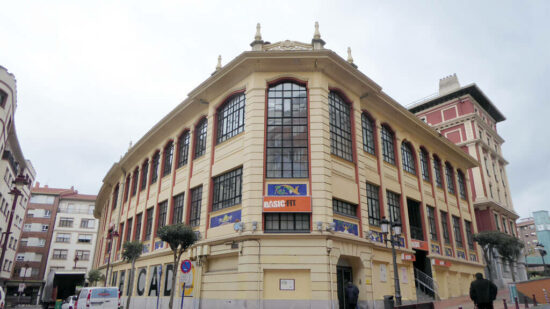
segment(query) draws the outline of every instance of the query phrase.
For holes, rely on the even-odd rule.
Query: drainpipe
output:
[[[261,279],[260,281],[261,275],[261,244],[259,240],[260,239],[251,239],[249,240],[256,241],[258,245],[258,270],[257,285],[257,289],[258,293],[257,294],[258,308],[261,309],[261,291],[260,287]]]
[[[329,262],[329,267],[330,287],[330,294],[331,308],[334,309],[333,294],[333,286],[332,267],[331,255],[332,245],[332,240],[327,239],[327,251]]]

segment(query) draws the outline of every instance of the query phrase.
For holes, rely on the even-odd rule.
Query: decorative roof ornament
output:
[[[312,50],[312,45],[310,44],[300,42],[296,41],[285,40],[285,41],[276,42],[271,44],[272,43],[266,43],[264,46],[264,50],[267,51],[277,50],[284,51],[311,50]]]
[[[323,49],[325,44],[325,41],[321,39],[321,37],[319,29],[319,24],[316,20],[315,25],[315,30],[314,35],[312,40],[313,50]]]
[[[261,27],[260,23],[257,23],[256,29],[256,33],[254,39],[254,41],[249,45],[251,46],[253,51],[262,51],[262,49],[264,42],[262,39],[261,34]]]
[[[218,59],[216,67],[216,71],[217,71],[221,70],[222,66],[222,58],[220,54],[218,57]]]
[[[349,46],[347,49],[348,58],[347,56],[347,62],[351,64],[353,67],[357,68],[357,65],[354,64],[354,61],[352,56],[351,49]]]

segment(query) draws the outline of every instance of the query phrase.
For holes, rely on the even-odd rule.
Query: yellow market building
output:
[[[108,284],[120,287],[124,302],[129,289],[133,289],[132,308],[156,308],[157,296],[162,308],[167,307],[171,285],[171,251],[157,236],[157,229],[163,225],[183,222],[192,225],[200,239],[183,257],[191,262],[178,270],[175,305],[179,308],[185,281],[185,308],[343,308],[343,285],[350,279],[359,289],[359,307],[383,307],[383,295],[394,295],[394,276],[391,247],[385,241],[379,224],[384,217],[401,223],[403,231],[397,251],[397,265],[403,302],[416,302],[417,294],[446,298],[467,294],[472,275],[483,270],[480,248],[473,242],[472,235],[477,232],[466,170],[477,165],[475,160],[384,93],[381,87],[357,69],[349,51],[347,60],[325,48],[317,26],[311,43],[288,41],[270,43],[262,41],[259,26],[251,50],[244,52],[223,67],[220,63],[212,75],[189,94],[187,98],[146,133],[108,172],[98,195],[94,215],[101,220],[93,267],[108,273]],[[128,286],[130,264],[121,259],[121,242],[140,239],[146,247],[137,263],[134,286]]]

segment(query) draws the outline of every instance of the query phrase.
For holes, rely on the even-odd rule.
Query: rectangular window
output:
[[[474,250],[474,246],[473,233],[472,226],[471,222],[465,220],[465,225],[467,240],[469,249],[472,250]]]
[[[131,179],[129,174],[126,178],[125,184],[124,197],[124,201],[127,201],[129,196],[130,190],[130,185]]]
[[[147,184],[148,173],[149,165],[149,161],[145,161],[145,163],[143,163],[141,173],[141,178],[140,191],[142,191],[146,188]]]
[[[163,170],[163,177],[171,173],[173,156],[173,142],[169,142],[169,144],[165,147],[164,151]]]
[[[464,174],[460,171],[458,171],[457,175],[457,179],[459,187],[459,192],[460,196],[462,199],[466,199],[466,190],[465,179]]]
[[[423,180],[430,182],[429,169],[428,154],[423,150],[420,151],[420,155],[421,171]]]
[[[217,118],[218,122],[217,131],[217,142],[218,144],[238,134],[244,130],[245,98],[244,92],[233,96],[225,102],[225,103],[217,112]]]
[[[508,233],[508,231],[506,221],[504,217],[502,219],[502,224],[504,231],[504,233]]]
[[[118,245],[117,251],[121,249],[122,248],[123,238],[124,227],[124,223],[120,223],[119,228],[120,237],[119,237],[117,245]]]
[[[195,128],[195,132],[194,133],[195,137],[194,152],[194,157],[195,159],[200,157],[204,155],[206,151],[207,129],[208,122],[206,118],[204,118],[199,122]]]
[[[381,131],[382,146],[383,159],[384,161],[389,163],[395,165],[395,155],[394,140],[394,136],[391,130],[385,126],[382,126]]]
[[[42,232],[44,232],[48,231],[49,227],[48,225],[44,224],[42,226]]]
[[[390,221],[401,223],[400,199],[400,195],[390,191],[387,191],[387,200],[389,211],[390,217]]]
[[[363,147],[365,151],[371,154],[375,155],[375,150],[374,127],[374,120],[373,120],[368,116],[364,113],[362,115],[362,123],[363,143]]]
[[[183,217],[184,203],[185,193],[181,193],[173,198],[173,208],[172,224],[182,223],[183,221]]]
[[[65,260],[67,259],[68,250],[64,249],[54,249],[53,252],[52,259]]]
[[[349,203],[339,200],[333,198],[332,202],[333,208],[333,213],[349,216],[357,217],[357,205]]]
[[[448,217],[446,212],[441,211],[441,220],[443,236],[445,244],[450,244],[450,238],[448,224]]]
[[[380,226],[380,215],[379,192],[379,186],[367,183],[366,186],[367,199],[369,215],[369,225]]]
[[[242,168],[237,169],[221,175],[213,179],[213,200],[212,211],[216,211],[225,208],[233,206],[241,203],[241,196],[242,172]]]
[[[447,191],[451,194],[455,194],[454,174],[452,167],[448,164],[446,164],[446,175],[447,187]]]
[[[433,163],[434,165],[434,171],[435,179],[437,187],[441,188],[443,187],[442,182],[441,167],[441,163],[439,159],[434,157]]]
[[[146,210],[146,219],[145,236],[145,240],[150,240],[152,231],[153,215],[153,207],[150,208]]]
[[[499,232],[501,230],[500,227],[499,223],[498,216],[497,214],[494,214],[495,224],[496,224],[496,228]]]
[[[142,218],[142,213],[140,213],[136,215],[136,225],[135,229],[134,240],[141,240],[141,234]]]
[[[57,233],[56,236],[56,242],[63,243],[69,243],[71,238],[69,233]]]
[[[460,225],[460,218],[455,216],[453,216],[453,226],[456,246],[463,249],[463,240]]]
[[[88,261],[90,257],[90,251],[88,250],[76,250],[75,255],[75,257],[82,261]]]
[[[201,204],[202,202],[202,185],[191,190],[191,212],[189,222],[190,225],[194,227],[194,226],[198,226],[200,223]]]
[[[80,227],[83,228],[95,228],[95,219],[81,219],[81,222]]]
[[[179,137],[178,142],[178,162],[177,166],[178,168],[183,166],[187,164],[188,160],[189,144],[189,135],[190,137],[189,131],[186,131]]]
[[[78,242],[81,243],[91,243],[92,239],[93,236],[90,234],[79,234],[78,237]]]
[[[435,210],[433,207],[427,206],[428,217],[429,225],[430,236],[431,240],[437,241],[438,239],[437,234],[436,221],[435,214]]]
[[[137,167],[133,173],[132,178],[131,195],[132,197],[136,195],[137,191],[138,180],[139,176],[139,171]]]
[[[344,159],[349,161],[353,161],[352,142],[350,107],[336,92],[332,91],[329,94],[329,112],[330,122],[331,144],[331,153]]]
[[[59,222],[59,226],[62,227],[67,227],[72,228],[73,226],[73,218],[67,218],[61,217]]]
[[[132,229],[133,225],[133,218],[129,218],[127,221],[126,226],[127,231],[126,232],[126,236],[125,241],[128,242],[131,240]]]
[[[424,235],[423,226],[420,207],[420,202],[408,198],[406,198],[409,218],[409,226],[410,234],[412,239],[424,241]]]
[[[309,232],[310,230],[310,213],[265,213],[265,232]]]
[[[157,151],[153,157],[152,162],[151,180],[151,184],[156,183],[156,182],[158,178],[158,170],[160,158],[160,152]]]
[[[268,94],[267,129],[266,144],[266,177],[271,178],[307,178],[309,174],[308,159],[308,116],[307,91],[305,87],[300,85],[288,82],[269,87]]]
[[[158,205],[159,209],[159,211],[157,221],[157,232],[158,234],[158,229],[166,225],[167,207],[168,202],[167,201],[163,201],[165,202],[162,202]]]

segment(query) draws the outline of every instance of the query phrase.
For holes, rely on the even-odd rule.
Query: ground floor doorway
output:
[[[347,284],[347,282],[353,282],[353,275],[352,268],[347,266],[337,266],[337,291],[339,304],[339,308],[342,309],[346,309],[347,307],[347,301],[345,298],[345,287]]]

